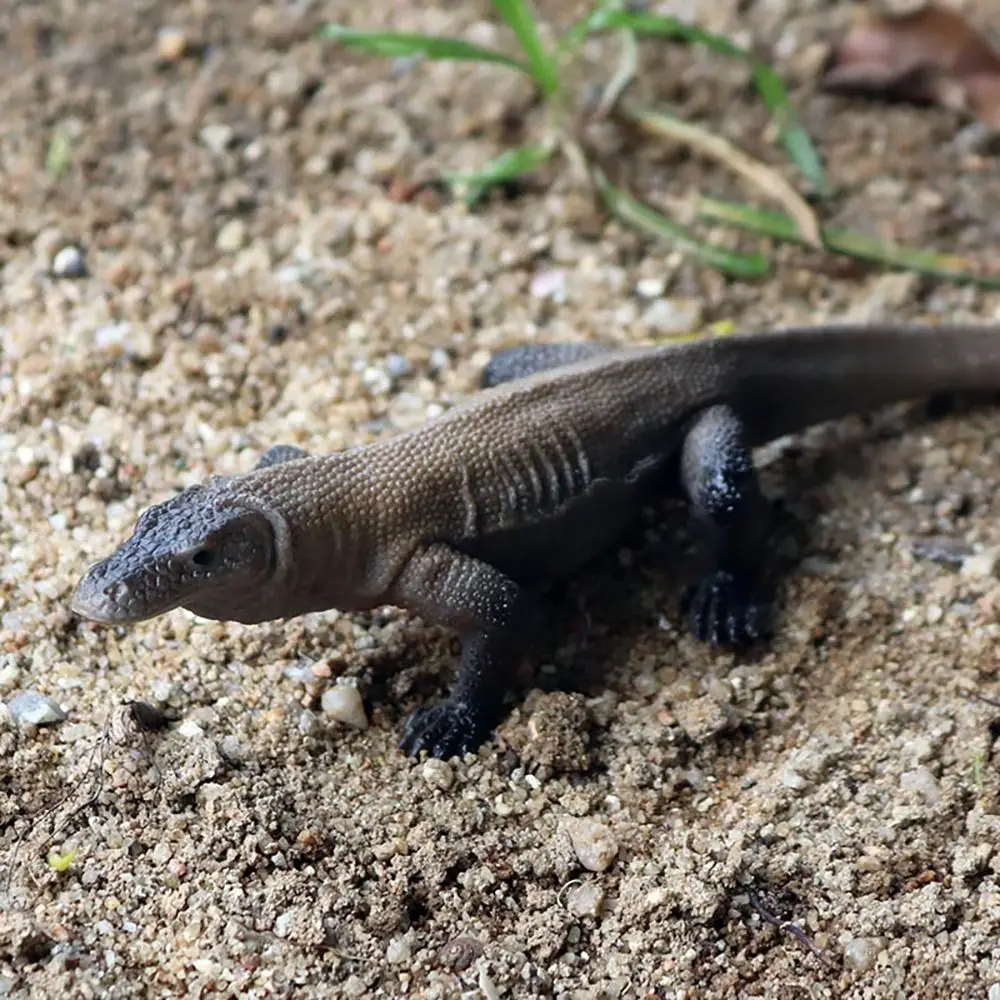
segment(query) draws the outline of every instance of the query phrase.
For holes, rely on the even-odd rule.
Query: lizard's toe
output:
[[[683,603],[684,609],[689,618],[691,630],[699,640],[717,646],[736,647],[748,645],[766,634],[769,629],[769,605],[731,573],[726,571],[716,571],[688,591]]]
[[[416,710],[407,721],[400,746],[408,755],[415,756],[425,749],[432,756],[444,759],[476,750],[488,736],[491,727],[482,725],[466,705],[448,700]]]

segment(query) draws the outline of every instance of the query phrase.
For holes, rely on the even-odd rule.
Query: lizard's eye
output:
[[[209,548],[201,548],[194,553],[191,557],[191,561],[196,565],[203,568],[209,568],[216,564],[217,558],[217,554],[216,550]]]

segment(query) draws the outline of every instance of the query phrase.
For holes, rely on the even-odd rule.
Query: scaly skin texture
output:
[[[448,700],[419,710],[408,720],[402,746],[446,757],[478,747],[504,715],[503,702],[518,660],[528,651],[540,616],[532,586],[571,573],[617,539],[649,496],[682,487],[701,523],[712,562],[686,602],[696,636],[720,645],[741,645],[766,632],[769,601],[761,577],[767,523],[750,449],[805,426],[904,399],[942,392],[1000,388],[1000,327],[919,327],[891,326],[794,329],[622,351],[585,343],[516,348],[495,356],[483,376],[488,390],[422,428],[378,443],[319,458],[288,446],[273,448],[249,475],[209,481],[145,512],[130,539],[83,577],[71,604],[80,616],[110,623],[137,622],[181,606],[210,619],[258,622],[332,608],[352,612],[390,603],[457,630],[463,643],[458,680]]]

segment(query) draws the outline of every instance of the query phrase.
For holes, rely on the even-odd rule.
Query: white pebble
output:
[[[585,882],[571,888],[566,895],[566,907],[571,914],[577,917],[589,917],[596,918],[600,916],[604,906],[605,896],[604,890],[594,882]]]
[[[33,691],[28,691],[17,695],[9,701],[7,707],[14,720],[20,724],[32,724],[38,726],[50,725],[64,721],[67,717],[66,713],[54,699],[39,694]]]
[[[200,139],[202,144],[215,153],[221,154],[230,146],[234,138],[234,129],[229,125],[221,123],[207,125],[200,130]]]
[[[800,791],[806,788],[809,781],[796,771],[789,768],[782,772],[781,777],[781,781],[784,786],[794,791]]]
[[[561,270],[549,270],[537,273],[533,278],[530,285],[530,293],[534,298],[543,299],[550,299],[558,304],[566,301],[566,273]]]
[[[372,366],[365,368],[362,374],[362,382],[367,390],[373,395],[385,395],[389,393],[392,387],[392,379],[386,371],[380,368]]]
[[[435,758],[430,758],[422,765],[422,775],[424,780],[430,787],[444,791],[450,788],[454,780],[454,773],[450,764],[443,760]]]
[[[905,791],[914,791],[921,795],[928,803],[935,804],[940,800],[941,796],[939,783],[931,771],[926,766],[920,766],[911,771],[903,773],[900,778],[900,787]]]
[[[997,564],[1000,559],[1000,549],[989,549],[982,552],[976,553],[963,560],[960,570],[961,576],[969,580],[990,578],[996,575]]]
[[[87,269],[84,252],[78,246],[70,245],[64,247],[57,252],[52,262],[51,270],[53,275],[60,278],[75,279],[85,277],[87,273]]]
[[[854,938],[845,945],[843,957],[844,963],[849,969],[859,972],[868,972],[873,968],[878,955],[883,950],[884,944],[880,938]]]
[[[659,278],[643,278],[638,281],[636,285],[636,294],[640,297],[646,299],[654,299],[658,298],[664,294],[666,287],[665,281]]]
[[[182,58],[186,53],[188,46],[188,38],[184,31],[180,28],[165,26],[157,32],[157,52],[159,59],[165,62],[173,62]]]
[[[600,822],[585,818],[574,818],[564,821],[564,828],[569,837],[575,854],[583,867],[594,872],[605,872],[611,865],[618,852],[618,846],[609,828]]]
[[[324,713],[337,722],[355,729],[364,730],[368,728],[369,722],[364,707],[362,698],[357,688],[352,685],[339,684],[326,690],[321,698],[321,707]]]
[[[389,944],[386,949],[386,960],[389,965],[399,965],[410,961],[412,953],[411,947],[406,938],[395,938]]]
[[[219,231],[216,238],[216,248],[223,253],[232,253],[238,251],[245,245],[247,238],[247,227],[244,221],[238,218],[228,220]]]
[[[642,323],[655,333],[667,335],[676,335],[694,331],[701,325],[703,312],[702,304],[697,300],[681,300],[659,299],[651,304],[641,317]]]
[[[988,990],[987,996],[987,1000],[1000,1000],[1000,981],[991,985]]]

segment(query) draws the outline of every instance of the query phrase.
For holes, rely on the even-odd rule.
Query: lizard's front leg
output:
[[[768,522],[768,508],[760,489],[750,450],[746,444],[742,421],[730,407],[718,404],[701,412],[687,434],[682,451],[681,477],[713,560],[707,576],[692,588],[686,601],[692,630],[699,639],[719,645],[737,646],[758,638],[767,631],[771,600],[763,591],[763,569]]]
[[[390,601],[412,610],[430,622],[446,625],[458,631],[462,646],[458,678],[449,697],[440,703],[418,709],[408,719],[400,746],[414,756],[424,749],[436,757],[445,758],[478,749],[504,715],[503,701],[517,667],[530,642],[539,613],[529,595],[512,580],[492,566],[440,543],[427,546],[414,554],[394,586]]]

